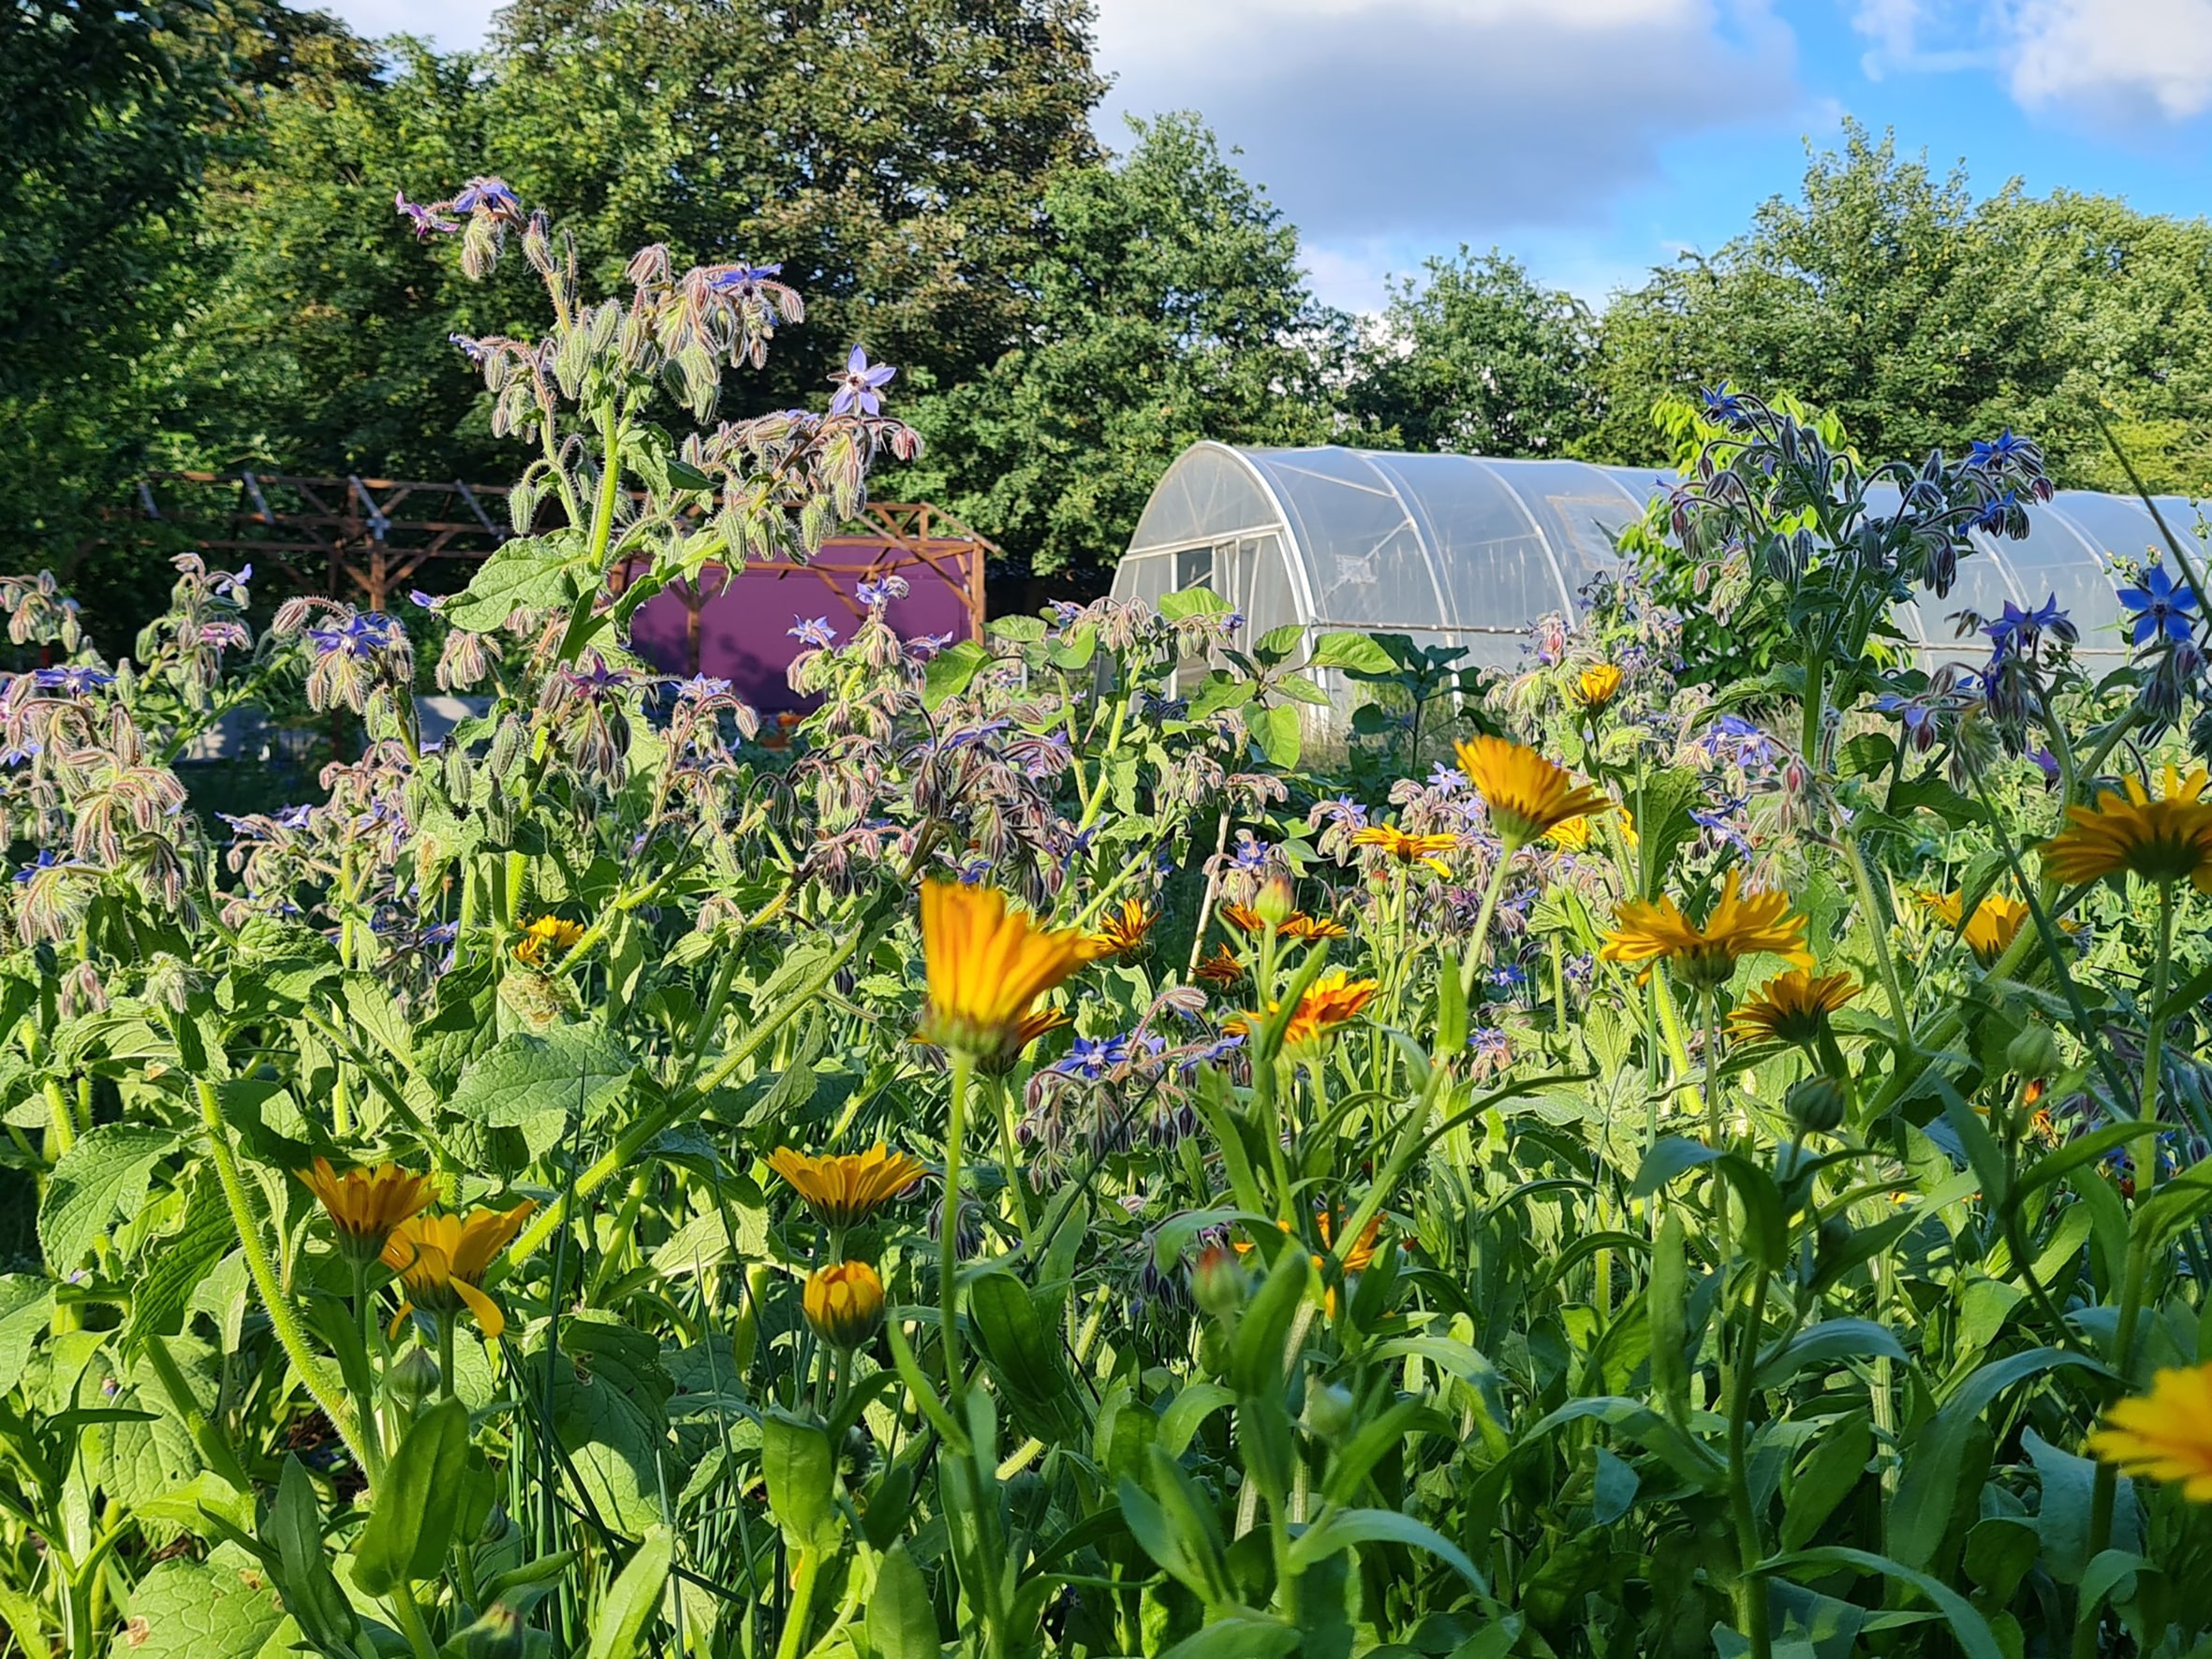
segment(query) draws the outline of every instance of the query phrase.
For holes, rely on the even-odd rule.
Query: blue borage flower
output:
[[[354,610],[331,626],[306,629],[306,634],[319,656],[343,655],[362,661],[390,649],[400,636],[396,622],[383,612]]]
[[[832,415],[860,414],[873,416],[881,410],[881,389],[890,383],[898,372],[893,365],[871,363],[863,347],[857,345],[851,348],[846,367],[828,377],[837,389],[830,406]]]
[[[1076,1037],[1069,1054],[1046,1068],[1054,1073],[1097,1082],[1129,1059],[1129,1040],[1125,1035],[1100,1038]]]
[[[1934,747],[1940,736],[1939,707],[1894,693],[1885,693],[1874,699],[1871,706],[1877,712],[1894,716],[1901,722],[1907,744],[1916,753],[1925,753]]]
[[[1706,418],[1719,424],[1734,426],[1746,418],[1748,406],[1744,396],[1734,391],[1730,383],[1724,381],[1717,386],[1701,389],[1699,394]]]
[[[2160,638],[2177,644],[2190,642],[2195,623],[2190,619],[2198,605],[2193,592],[2176,585],[2161,563],[2154,563],[2146,567],[2138,586],[2119,590],[2117,596],[2124,608],[2134,613],[2131,642],[2138,647]]]
[[[1434,766],[1428,781],[1428,787],[1451,793],[1469,787],[1469,781],[1464,771],[1438,761]]]
[[[2014,464],[2040,468],[2042,462],[2040,447],[2028,440],[2019,437],[2007,427],[1996,440],[1973,440],[1970,444],[1968,465],[1983,470],[1997,470]]]
[[[825,616],[808,619],[794,616],[794,626],[787,631],[788,636],[814,647],[826,649],[835,646],[837,634]]]
[[[2010,652],[2032,653],[2045,634],[2069,645],[2078,642],[2079,631],[2057,604],[2054,592],[2042,605],[2027,610],[2008,600],[2003,605],[1999,618],[1983,625],[1982,630],[1993,642],[1993,661],[2003,657]]]
[[[482,213],[520,221],[523,215],[520,201],[516,194],[503,180],[496,177],[479,176],[471,179],[452,199],[450,205],[453,213]]]
[[[113,684],[115,675],[86,666],[69,666],[37,669],[33,677],[41,689],[57,690],[71,697],[82,697]]]

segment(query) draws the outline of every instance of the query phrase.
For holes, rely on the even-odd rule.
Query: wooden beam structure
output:
[[[268,561],[299,588],[383,611],[395,593],[433,561],[481,562],[510,536],[507,486],[356,477],[170,471],[151,476],[137,491],[139,518],[176,523],[205,551]],[[985,614],[985,565],[1000,550],[943,510],[926,503],[870,503],[861,519],[832,538],[808,565],[777,560],[747,565],[737,580],[816,579],[848,610],[857,609],[848,585],[855,576],[874,580],[892,574],[942,582],[960,595],[974,639],[981,639]],[[699,592],[680,583],[679,595],[694,612],[726,589],[730,577],[718,568],[703,575]]]

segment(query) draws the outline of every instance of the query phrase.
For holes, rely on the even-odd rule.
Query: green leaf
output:
[[[926,1581],[903,1545],[895,1545],[881,1558],[863,1618],[863,1630],[870,1659],[939,1659],[941,1645],[939,1629]]]
[[[1779,1387],[1802,1369],[1816,1365],[1827,1366],[1839,1359],[1885,1358],[1903,1362],[1908,1357],[1902,1345],[1891,1331],[1874,1321],[1861,1318],[1845,1318],[1821,1322],[1798,1332],[1777,1350],[1761,1358],[1755,1379],[1759,1387]]]
[[[1368,1508],[1335,1511],[1310,1527],[1292,1545],[1289,1556],[1293,1572],[1302,1569],[1347,1547],[1366,1542],[1392,1542],[1414,1548],[1438,1556],[1479,1591],[1486,1592],[1486,1583],[1465,1552],[1429,1526],[1397,1511]]]
[[[1227,598],[1207,587],[1191,587],[1163,595],[1158,605],[1158,615],[1170,622],[1179,622],[1201,616],[1223,614],[1233,609]]]
[[[1253,654],[1263,664],[1273,667],[1286,661],[1296,651],[1304,638],[1305,629],[1302,624],[1288,624],[1270,630],[1253,643]]]
[[[1807,1545],[1822,1524],[1863,1477],[1872,1454],[1873,1439],[1870,1415],[1863,1411],[1846,1416],[1829,1426],[1790,1488],[1780,1535],[1783,1549],[1798,1549]]]
[[[1592,1519],[1599,1526],[1609,1526],[1619,1520],[1631,1507],[1640,1487],[1640,1479],[1632,1466],[1603,1446],[1595,1448],[1592,1488]]]
[[[1302,1638],[1298,1627],[1259,1615],[1237,1614],[1207,1623],[1203,1628],[1170,1648],[1160,1659],[1279,1659],[1298,1647]]]
[[[1394,672],[1397,666],[1387,651],[1371,637],[1358,632],[1339,631],[1322,635],[1316,640],[1313,653],[1308,662],[1309,668],[1341,668],[1363,674],[1387,676]]]
[[[1793,1552],[1762,1564],[1761,1573],[1778,1573],[1795,1565],[1846,1567],[1865,1573],[1880,1574],[1919,1592],[1939,1609],[1969,1659],[2008,1659],[2004,1651],[1984,1619],[1966,1599],[1941,1582],[1889,1558],[1865,1550],[1833,1546]]]
[[[54,1305],[52,1284],[32,1275],[10,1274],[0,1277],[0,1397],[5,1397],[20,1383],[38,1337],[49,1328]]]
[[[38,1207],[38,1234],[48,1264],[59,1278],[75,1271],[119,1213],[125,1219],[135,1216],[146,1195],[153,1167],[180,1145],[176,1132],[155,1124],[125,1122],[98,1125],[81,1138],[56,1164]]]
[[[1264,707],[1248,703],[1244,710],[1244,722],[1252,739],[1272,764],[1280,770],[1288,771],[1296,768],[1302,749],[1302,721],[1297,708],[1287,703]]]
[[[202,1165],[187,1194],[182,1227],[155,1241],[143,1254],[133,1279],[125,1343],[135,1349],[149,1334],[172,1335],[181,1329],[193,1295],[217,1265],[239,1244],[231,1216],[214,1171]]]
[[[403,1585],[441,1576],[459,1511],[453,1500],[465,1467],[469,1445],[468,1413],[457,1399],[447,1399],[424,1413],[408,1429],[377,1488],[370,1516],[357,1543],[352,1572],[353,1582],[366,1594],[383,1596],[402,1590]]]
[[[1670,1204],[1665,1210],[1654,1251],[1648,1286],[1645,1295],[1651,1341],[1652,1384],[1674,1421],[1688,1421],[1690,1356],[1688,1352],[1688,1283],[1685,1233],[1678,1208]]]
[[[513,1126],[547,1112],[568,1113],[591,1105],[624,1083],[635,1062],[615,1037],[598,1026],[576,1024],[555,1027],[543,1035],[523,1033],[509,1037],[463,1071],[448,1106],[453,1112],[487,1126]]]
[[[673,1535],[665,1525],[649,1528],[643,1540],[602,1598],[593,1614],[587,1659],[636,1659],[646,1624],[655,1615],[673,1561]]]
[[[272,1593],[236,1553],[226,1549],[221,1559],[200,1563],[174,1560],[158,1564],[130,1593],[125,1619],[110,1651],[114,1659],[258,1659],[284,1620]]]
[[[474,632],[494,632],[514,610],[561,609],[571,605],[576,595],[574,573],[577,567],[574,537],[564,536],[508,540],[479,567],[465,592],[445,601],[440,613],[453,626]]]
[[[817,1545],[832,1528],[834,1519],[834,1465],[830,1443],[820,1428],[776,1410],[762,1414],[762,1460],[772,1513],[790,1539],[802,1549]]]
[[[963,640],[938,653],[929,661],[924,669],[922,700],[924,709],[934,712],[946,699],[964,694],[977,676],[994,658],[985,646],[972,640]]]
[[[1241,1398],[1279,1398],[1284,1391],[1286,1368],[1285,1341],[1294,1314],[1305,1292],[1311,1267],[1305,1244],[1293,1238],[1286,1241],[1278,1250],[1268,1275],[1244,1313],[1233,1340],[1230,1382]]]
[[[327,1652],[342,1652],[354,1648],[359,1640],[359,1617],[330,1568],[319,1505],[311,1477],[298,1457],[287,1454],[277,1495],[259,1530],[266,1560],[286,1610],[291,1613],[310,1640]]]

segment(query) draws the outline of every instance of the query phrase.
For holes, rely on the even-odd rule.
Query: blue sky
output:
[[[1302,230],[1316,288],[1326,301],[1364,310],[1379,301],[1385,277],[1463,242],[1518,254],[1541,277],[1596,301],[1686,248],[1712,251],[1743,228],[1760,200],[1796,190],[1809,142],[1832,147],[1851,116],[1945,169],[1962,161],[1980,195],[2018,175],[2035,195],[2059,188],[2123,196],[2143,210],[2193,215],[2212,211],[2212,0],[1099,0],[1099,61],[1117,81],[1099,120],[1103,137],[1120,142],[1122,114],[1197,108]],[[481,0],[336,0],[334,9],[365,33],[424,33],[450,49],[478,44],[492,8]]]

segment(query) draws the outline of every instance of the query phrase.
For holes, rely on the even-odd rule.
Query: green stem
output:
[[[295,1307],[278,1281],[244,1186],[213,1084],[202,1078],[195,1085],[218,1176],[251,1276],[270,1315],[273,1330],[302,1384],[373,1483],[381,1471],[362,1436],[341,1385],[335,1383],[307,1343]]]
[[[966,1106],[973,1071],[973,1056],[965,1049],[954,1049],[951,1059],[951,1092],[944,1150],[944,1187],[940,1226],[940,1297],[943,1352],[949,1396],[958,1420],[963,1391],[957,1325],[957,1286],[961,1162],[966,1125]]]
[[[2138,1114],[2143,1121],[2155,1123],[2158,1111],[2164,1034],[2167,1021],[2164,1011],[2171,966],[2175,908],[2173,883],[2161,883],[2159,888],[2159,915],[2157,947],[2146,1020],[2146,1038]],[[2146,1192],[2155,1186],[2159,1173],[2154,1135]]]
[[[439,1394],[441,1402],[456,1399],[455,1379],[455,1341],[458,1314],[448,1312],[439,1314],[437,1321],[440,1376]]]
[[[1750,1490],[1747,1441],[1759,1345],[1769,1289],[1769,1275],[1762,1267],[1755,1273],[1747,1314],[1737,1346],[1736,1373],[1730,1399],[1728,1432],[1730,1503],[1738,1542],[1739,1566],[1735,1595],[1738,1626],[1750,1644],[1753,1659],[1771,1659],[1766,1580],[1756,1573],[1763,1553]]]
[[[1911,1052],[1914,1039],[1909,1013],[1909,1005],[1888,944],[1886,917],[1877,901],[1876,891],[1854,830],[1846,826],[1839,839],[1859,901],[1865,915],[1879,971],[1890,1006],[1901,1056]]]
[[[1467,954],[1462,968],[1462,999],[1471,1014],[1475,1006],[1475,986],[1481,964],[1485,953],[1491,926],[1499,898],[1516,849],[1509,844],[1502,849],[1486,885],[1475,929],[1470,938]]]
[[[404,1581],[385,1600],[393,1610],[415,1659],[438,1659],[437,1651],[416,1601],[413,1583]]]

